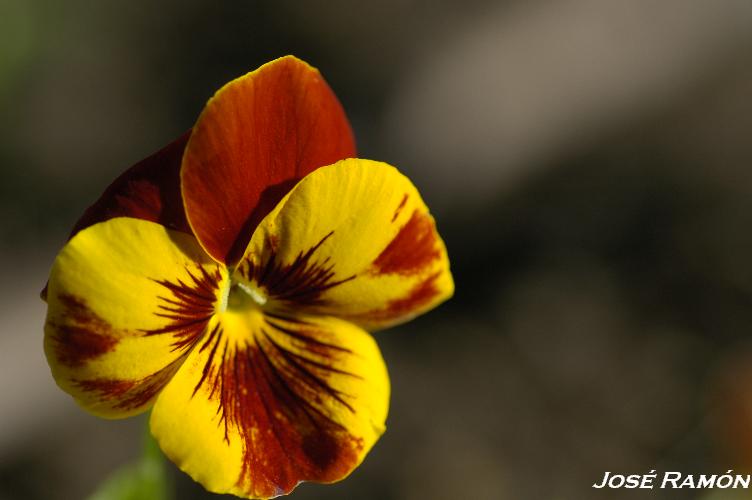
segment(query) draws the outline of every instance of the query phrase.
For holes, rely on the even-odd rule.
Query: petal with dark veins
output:
[[[164,385],[181,365],[194,343],[202,336],[215,310],[219,295],[227,276],[226,270],[207,256],[192,237],[181,232],[168,230],[159,224],[132,218],[115,218],[86,228],[77,233],[60,252],[52,268],[48,291],[48,313],[45,326],[45,352],[54,377],[60,387],[71,395],[87,410],[97,415],[112,418],[125,417],[146,410]]]
[[[344,478],[360,463],[383,431],[388,410],[389,384],[385,366],[377,346],[369,334],[350,323],[333,318],[300,316],[292,317],[228,310],[218,316],[216,327],[193,350],[186,361],[158,398],[152,411],[151,428],[163,451],[183,470],[211,491],[253,498],[268,498],[288,493],[301,481],[332,482]]]

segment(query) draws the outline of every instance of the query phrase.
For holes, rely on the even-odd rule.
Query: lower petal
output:
[[[228,310],[210,329],[210,333],[194,349],[176,375],[159,396],[152,411],[151,428],[164,452],[187,473],[211,491],[253,498],[268,498],[288,493],[301,481],[332,482],[344,478],[359,464],[382,433],[388,409],[389,385],[386,369],[377,346],[369,334],[352,324],[332,318],[268,316],[258,311],[253,315],[240,317]]]

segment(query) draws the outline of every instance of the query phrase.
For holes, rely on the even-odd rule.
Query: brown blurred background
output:
[[[671,470],[712,474],[752,467],[752,76],[752,3],[748,0],[492,0],[274,1],[168,1],[0,0],[0,249],[3,265],[0,311],[0,499],[83,499],[114,468],[138,456],[143,418],[108,423],[85,414],[53,384],[41,349],[45,305],[37,298],[50,265],[75,219],[117,174],[191,126],[206,99],[224,82],[290,52],[320,68],[352,119],[362,157],[391,162],[410,176],[425,196],[449,248],[457,289],[455,299],[413,323],[377,335],[392,375],[393,392],[388,431],[356,473],[336,486],[302,485],[292,497],[302,499],[470,499],[733,498],[723,491],[592,490],[605,471],[633,474]],[[172,468],[178,499],[212,497]]]

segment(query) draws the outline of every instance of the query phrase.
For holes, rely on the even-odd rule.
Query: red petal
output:
[[[256,226],[298,180],[317,168],[356,155],[352,132],[343,110],[336,97],[317,70],[290,55],[276,60],[226,85],[210,100],[196,123],[186,149],[181,174],[183,196],[188,219],[195,234],[206,251],[218,261],[233,264],[241,257]]]

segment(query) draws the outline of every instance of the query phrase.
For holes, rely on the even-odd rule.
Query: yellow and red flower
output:
[[[386,368],[370,332],[405,321],[447,299],[454,291],[446,251],[425,204],[411,182],[390,165],[356,158],[352,132],[340,104],[317,70],[288,55],[225,85],[208,103],[191,131],[120,176],[76,224],[73,235],[54,261],[46,293],[48,312],[45,328],[45,351],[56,382],[90,413],[111,419],[131,416],[152,408],[149,427],[165,454],[208,490],[252,498],[267,498],[290,492],[301,481],[336,482],[355,468],[383,432],[388,409],[389,383]]]

